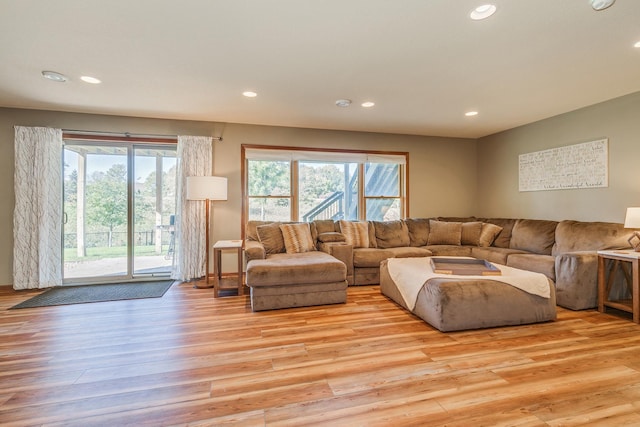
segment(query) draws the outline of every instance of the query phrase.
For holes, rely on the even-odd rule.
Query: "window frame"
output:
[[[287,199],[289,202],[290,217],[294,202],[294,191],[297,195],[297,188],[294,189],[294,185],[298,185],[297,184],[292,175],[292,162],[288,160],[289,166],[289,190],[288,194],[277,194],[253,195],[249,194],[249,184],[248,173],[249,169],[245,168],[247,172],[243,171],[243,213],[244,215],[246,204],[247,219],[251,199],[258,200],[270,200]],[[283,160],[269,159],[264,161],[285,161]],[[243,162],[243,164],[248,166],[248,159]]]
[[[263,160],[290,160],[290,221],[299,221],[298,205],[299,197],[298,168],[299,161],[351,162],[358,163],[358,220],[366,220],[366,201],[370,199],[399,199],[400,209],[400,217],[405,218],[409,216],[409,152],[362,150],[324,149],[318,148],[241,144],[241,173],[242,203],[241,222],[242,238],[245,239],[245,226],[249,219],[248,162],[255,153],[260,153],[264,156]],[[365,163],[391,163],[399,165],[399,197],[381,196],[365,196],[364,169]],[[268,197],[287,198],[284,196],[270,196]],[[394,159],[401,160],[394,163]]]
[[[360,164],[359,166],[362,173],[361,177],[362,181],[361,187],[362,191],[362,200],[361,207],[362,211],[362,216],[366,217],[368,210],[368,202],[378,200],[399,200],[400,218],[406,218],[405,212],[403,205],[403,191],[405,179],[402,168],[403,164],[399,164],[398,173],[398,181],[397,196],[373,195],[368,195],[366,191],[367,182],[365,172],[365,164]],[[374,164],[377,162],[367,162],[367,164]]]

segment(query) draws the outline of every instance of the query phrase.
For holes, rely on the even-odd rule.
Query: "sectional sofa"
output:
[[[350,285],[378,284],[380,280],[380,263],[388,258],[439,256],[469,256],[521,269],[543,273],[555,283],[557,304],[573,310],[597,307],[597,250],[618,249],[631,249],[627,240],[631,232],[618,223],[496,218],[440,218],[412,218],[396,221],[315,221],[308,225],[315,254],[310,255],[316,263],[318,256],[330,255],[344,264],[345,281]],[[268,222],[251,221],[247,224],[245,248],[247,263],[247,286],[259,288],[269,274],[269,265],[288,260],[285,264],[301,259],[301,253],[288,253],[284,245],[274,245],[260,236],[262,228],[273,228],[279,225]],[[305,263],[294,262],[295,266],[288,276],[300,275]],[[260,266],[260,279],[253,272],[253,265]],[[324,281],[334,284],[339,277],[331,277]],[[286,267],[277,274],[287,277]],[[308,280],[313,272],[309,271],[304,277]],[[275,282],[266,280],[270,285],[277,286]],[[303,305],[311,305],[307,299]]]

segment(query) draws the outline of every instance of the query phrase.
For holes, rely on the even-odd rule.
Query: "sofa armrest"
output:
[[[570,252],[558,254],[555,259],[556,281],[556,296],[558,305],[574,310],[579,310],[593,308],[597,306],[598,291],[598,285],[597,281],[598,275],[598,260],[597,251],[580,251],[578,252]]]
[[[252,240],[245,240],[245,245],[244,249],[245,257],[247,262],[254,259],[266,259],[266,252],[264,246],[260,242]]]
[[[348,244],[340,242],[332,242],[330,243],[318,242],[318,249],[336,258],[344,263],[347,269],[347,280],[350,285],[354,284],[354,276],[353,253],[353,247]]]

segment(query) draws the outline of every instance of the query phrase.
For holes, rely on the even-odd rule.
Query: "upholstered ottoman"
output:
[[[253,259],[248,262],[246,272],[246,281],[251,290],[251,305],[253,311],[331,304],[345,303],[347,296],[346,265],[329,254],[319,251],[313,251],[304,253],[290,254],[282,253],[269,255],[266,259]]]
[[[511,285],[487,278],[469,277],[433,277],[415,287],[415,302],[406,300],[396,282],[390,273],[387,259],[381,263],[380,280],[380,289],[382,293],[406,309],[441,331],[452,331],[534,323],[556,319],[556,310],[555,287],[552,281],[545,277],[549,289],[548,298],[526,292]],[[523,277],[533,273],[519,270]]]

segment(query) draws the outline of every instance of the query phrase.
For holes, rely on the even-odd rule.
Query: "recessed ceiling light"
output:
[[[363,104],[360,105],[365,108],[370,108],[376,105],[374,104],[376,103],[369,101],[361,103]]]
[[[52,81],[59,82],[65,82],[68,80],[67,77],[60,73],[52,71],[42,71],[42,76],[47,79]]]
[[[242,93],[244,97],[253,98],[257,96],[257,93],[252,91],[246,91]]]
[[[639,41],[635,43],[634,46],[636,48],[640,48],[640,41]]]
[[[85,82],[87,83],[94,84],[100,84],[101,82],[101,80],[97,78],[89,76],[81,76],[80,79]]]
[[[351,105],[352,101],[348,99],[340,99],[335,102],[335,104],[339,107],[348,107]]]
[[[465,116],[470,117],[478,115],[478,112],[476,111],[470,111],[465,113]]]
[[[482,20],[487,18],[493,15],[497,11],[496,6],[492,4],[486,4],[478,7],[471,11],[470,16],[471,20]]]
[[[591,5],[594,10],[599,11],[606,9],[612,5],[616,1],[614,0],[590,0]]]

